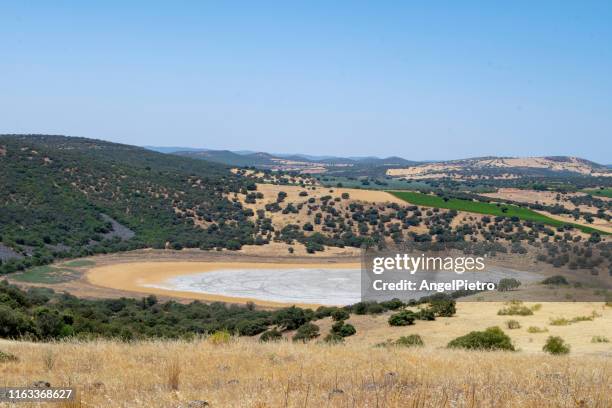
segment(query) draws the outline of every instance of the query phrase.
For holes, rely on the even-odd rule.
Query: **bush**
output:
[[[565,277],[560,275],[554,275],[543,280],[541,284],[554,285],[568,285],[569,283]]]
[[[499,281],[497,288],[498,291],[510,291],[510,290],[518,288],[521,284],[521,282],[513,278],[504,278]]]
[[[367,314],[371,315],[375,315],[384,313],[386,310],[382,305],[374,302],[368,305],[367,310]]]
[[[448,348],[458,348],[482,350],[505,350],[514,351],[515,349],[511,342],[510,337],[505,334],[499,327],[491,327],[483,331],[473,331],[466,335],[457,338],[448,343]]]
[[[332,325],[332,327],[331,332],[338,335],[342,337],[348,337],[353,335],[357,332],[353,325],[344,323],[344,321],[339,321]]]
[[[359,302],[352,305],[348,308],[351,312],[358,315],[373,314],[378,314],[383,313],[387,310],[383,305],[376,302]]]
[[[214,345],[221,345],[229,343],[231,340],[231,335],[228,331],[222,330],[221,331],[217,331],[212,334],[208,337],[208,341]]]
[[[552,318],[549,320],[549,324],[553,326],[565,326],[571,324],[571,322],[569,319],[562,317],[558,317],[560,318]]]
[[[436,316],[445,317],[452,317],[456,312],[456,304],[455,300],[445,299],[441,300],[435,300],[430,303],[430,307]]]
[[[331,316],[334,321],[342,321],[347,319],[351,316],[350,315],[346,310],[338,308],[331,313]]]
[[[593,336],[591,340],[591,343],[609,343],[610,341],[607,337],[603,336]]]
[[[395,314],[391,315],[388,320],[389,325],[394,326],[406,326],[414,324],[414,320],[417,318],[413,312],[405,310]]]
[[[571,323],[574,323],[584,321],[591,321],[593,320],[595,316],[591,315],[592,316],[578,316],[574,317],[571,319]]]
[[[282,339],[282,333],[276,329],[273,329],[266,331],[260,336],[259,341],[262,342],[271,342],[278,341]]]
[[[566,344],[564,340],[560,337],[556,336],[550,336],[543,347],[542,350],[551,354],[556,355],[568,354],[570,351],[570,345]]]
[[[303,325],[308,321],[308,319],[303,309],[294,306],[284,309],[278,310],[273,316],[273,323],[285,330],[294,330]]]
[[[515,302],[510,302],[508,306],[499,310],[497,314],[500,315],[520,315],[522,316],[533,315],[533,311],[529,308],[521,304],[521,302],[513,301]]]
[[[252,320],[244,320],[239,322],[236,326],[238,333],[243,336],[253,336],[263,332],[268,329],[268,324],[266,320],[262,319],[256,319]]]
[[[535,326],[530,326],[527,330],[528,333],[541,333],[548,332],[548,329],[544,328],[540,328]]]
[[[317,325],[310,323],[305,323],[297,329],[297,331],[293,337],[293,341],[295,342],[299,341],[306,342],[315,338],[319,336],[319,328]]]
[[[404,306],[404,303],[399,299],[395,298],[388,301],[384,301],[380,303],[380,305],[389,310],[396,310]]]
[[[316,309],[316,310],[314,314],[315,319],[321,319],[326,317],[330,317],[334,311],[335,311],[339,308],[332,306],[321,306]]]
[[[425,308],[427,309],[420,309],[416,314],[417,320],[434,321],[435,319],[435,315],[434,311],[430,308]]]
[[[518,321],[514,320],[509,320],[507,321],[506,322],[506,327],[509,329],[520,329],[521,327],[520,323]]]
[[[421,346],[425,345],[420,335],[416,334],[414,334],[407,336],[403,336],[396,340],[394,344],[398,346],[409,347],[417,346]]]
[[[5,338],[17,338],[28,333],[34,334],[36,331],[31,322],[26,315],[17,310],[13,310],[11,307],[0,304],[0,337]]]

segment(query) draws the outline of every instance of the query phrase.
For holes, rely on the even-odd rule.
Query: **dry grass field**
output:
[[[282,212],[265,212],[266,216],[271,219],[275,227],[281,228],[289,224],[302,225],[307,222],[314,223],[314,214],[308,214],[307,200],[311,198],[316,199],[316,204],[320,204],[320,197],[329,196],[340,199],[344,193],[348,194],[349,199],[342,199],[335,208],[342,214],[348,213],[348,207],[350,203],[354,202],[369,206],[377,207],[382,212],[391,212],[383,208],[391,202],[406,207],[409,203],[385,191],[347,188],[328,188],[320,186],[312,186],[304,187],[288,185],[257,184],[257,192],[263,194],[263,198],[254,203],[246,203],[244,195],[238,194],[229,198],[236,198],[245,208],[249,208],[255,211],[265,209],[265,204],[275,203],[279,192],[285,192],[287,196],[282,204],[283,208],[287,203],[292,203],[296,206],[300,204],[305,205],[295,213],[282,214]],[[429,229],[422,224],[410,227],[408,231],[419,233],[425,233]],[[459,211],[458,215],[465,219],[475,214]],[[314,231],[319,232],[323,231],[323,226],[314,224]],[[299,196],[300,192],[308,192],[308,196]],[[358,230],[356,224],[353,232]]]
[[[261,344],[248,339],[233,339],[224,344],[215,344],[206,338],[192,342],[178,341],[123,343],[105,341],[84,343],[70,342],[43,344],[0,342],[0,348],[17,356],[20,361],[0,363],[0,376],[4,385],[23,385],[42,380],[50,382],[52,386],[75,386],[78,391],[78,402],[62,405],[68,407],[388,407],[607,407],[612,406],[612,359],[593,356],[552,356],[519,352],[469,352],[430,347],[404,348],[391,347],[379,348],[364,344],[328,345],[319,343],[299,344],[282,341],[274,344]],[[37,406],[23,403],[22,407]]]
[[[542,348],[548,336],[560,336],[572,346],[572,355],[601,355],[612,359],[612,343],[592,343],[593,336],[601,336],[612,340],[612,307],[605,307],[602,303],[568,302],[523,303],[529,308],[539,305],[531,316],[509,316],[496,314],[500,309],[506,306],[504,302],[458,302],[457,307],[457,314],[450,318],[438,318],[434,321],[417,321],[414,325],[402,327],[391,327],[386,320],[392,312],[377,316],[352,315],[347,322],[353,324],[357,330],[357,335],[346,338],[347,344],[371,345],[413,334],[419,334],[427,345],[435,347],[444,347],[453,339],[475,330],[480,331],[492,326],[499,326],[510,336],[516,348],[528,353],[542,353]],[[591,317],[596,316],[590,321],[582,321],[565,325],[551,325],[552,320],[560,318],[571,319],[580,316]],[[315,322],[320,326],[323,335],[328,332],[332,324],[331,318]],[[511,319],[519,322],[521,328],[509,330],[505,324]],[[547,330],[542,333],[529,333],[529,327],[536,327]]]
[[[201,338],[191,341],[151,341],[124,343],[111,341],[35,343],[0,340],[0,351],[16,356],[19,360],[0,362],[1,386],[22,386],[45,380],[53,386],[72,386],[78,389],[79,401],[66,407],[328,407],[606,407],[612,406],[612,345],[608,343],[591,343],[593,336],[612,338],[612,309],[600,303],[544,303],[530,316],[498,316],[497,311],[503,303],[459,303],[456,316],[430,322],[418,321],[411,327],[390,327],[387,323],[388,314],[375,317],[352,315],[349,322],[357,328],[357,334],[346,339],[345,344],[329,345],[318,340],[307,344],[289,342],[288,337],[277,343],[259,343],[256,338]],[[511,338],[519,352],[494,352],[450,350],[445,347],[449,340],[473,330],[479,330],[498,324]],[[572,346],[569,356],[550,356],[540,351],[548,335],[560,335]],[[416,333],[424,339],[425,347],[376,347],[381,342]],[[551,319],[562,317],[569,319],[594,313],[596,317],[591,321],[582,321],[562,326],[550,325]],[[331,319],[317,320],[323,338],[331,325]],[[503,325],[509,319],[519,320],[522,328],[510,330]],[[526,330],[532,326],[547,329],[546,333],[530,333]]]

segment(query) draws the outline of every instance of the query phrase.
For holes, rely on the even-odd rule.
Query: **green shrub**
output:
[[[394,326],[406,326],[414,324],[416,317],[414,313],[410,311],[405,310],[398,313],[391,315],[388,320],[389,325]]]
[[[530,326],[527,330],[528,333],[541,333],[548,332],[548,329],[544,328],[540,328],[536,326]]]
[[[279,327],[285,330],[294,330],[303,325],[308,321],[308,317],[303,309],[293,306],[288,308],[279,310],[274,313],[272,321],[275,324]]]
[[[609,343],[610,341],[607,337],[603,336],[593,336],[591,340],[591,343]]]
[[[455,300],[449,299],[445,299],[441,300],[437,300],[430,302],[430,307],[433,312],[436,316],[445,317],[452,317],[456,312],[456,304]]]
[[[560,337],[556,336],[550,336],[543,347],[543,351],[547,352],[551,354],[556,355],[568,354],[570,351],[570,345],[566,344],[564,340]]]
[[[358,302],[358,303],[351,305],[351,311],[356,314],[359,315],[364,315],[367,313],[368,305],[366,302]]]
[[[473,331],[466,335],[457,338],[448,343],[448,348],[460,348],[482,350],[505,350],[514,351],[515,349],[511,342],[510,337],[505,334],[499,327],[491,327],[483,331]]]
[[[594,316],[576,316],[571,319],[570,322],[573,323],[585,321],[590,321],[594,320]]]
[[[16,338],[28,334],[32,334],[36,333],[36,330],[28,317],[20,311],[15,309],[11,306],[0,304],[0,337],[5,338]]]
[[[236,325],[236,329],[240,335],[245,336],[253,336],[263,332],[268,329],[268,322],[264,319],[255,319],[253,320],[242,320]]]
[[[293,337],[294,342],[300,341],[305,342],[309,341],[319,336],[319,327],[312,323],[305,323],[297,329],[297,331]]]
[[[499,282],[497,286],[497,290],[500,291],[509,291],[518,288],[521,284],[521,282],[513,278],[504,278],[499,281]]]
[[[522,306],[522,302],[513,301],[508,303],[508,306],[503,308],[498,311],[497,315],[520,315],[522,316],[533,315],[533,311],[529,308],[523,305]]]
[[[557,317],[559,318],[552,318],[549,320],[549,324],[553,326],[565,326],[570,324],[572,322],[566,318],[562,317]]]
[[[342,337],[348,337],[353,335],[357,332],[353,325],[345,323],[343,322],[345,321],[339,321],[332,325],[332,327],[331,332],[338,335]]]
[[[332,306],[321,306],[316,309],[316,310],[314,315],[316,319],[320,319],[328,317],[330,317],[334,311],[335,311],[339,308]]]
[[[554,285],[568,285],[569,283],[565,277],[560,275],[554,275],[543,280],[541,284]]]
[[[386,311],[386,309],[383,305],[376,302],[358,302],[347,308],[353,313],[358,315],[373,314],[378,314],[382,313]]]
[[[376,303],[370,303],[367,308],[367,314],[374,315],[383,313],[387,310],[380,304]]]
[[[416,314],[417,319],[419,320],[430,321],[434,321],[435,319],[435,312],[430,308],[426,308],[424,309],[420,309]]]
[[[417,334],[413,334],[408,336],[403,336],[396,340],[394,344],[398,346],[407,347],[419,346],[423,346],[425,344],[424,343],[420,335]]]
[[[229,343],[231,340],[231,335],[228,331],[222,330],[218,331],[216,331],[208,337],[208,341],[214,345],[221,345]]]
[[[335,321],[342,321],[347,319],[351,316],[350,315],[346,310],[342,309],[338,309],[334,310],[331,314],[332,319]]]
[[[506,327],[509,329],[520,329],[521,327],[520,323],[516,320],[510,320],[506,321]]]
[[[270,330],[266,331],[260,336],[259,341],[262,342],[271,342],[280,341],[282,338],[282,333],[276,329],[275,328]]]
[[[383,307],[389,310],[396,310],[404,306],[404,303],[399,299],[395,298],[388,301],[384,301],[380,303]]]

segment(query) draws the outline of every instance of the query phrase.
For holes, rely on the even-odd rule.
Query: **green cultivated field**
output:
[[[576,224],[563,222],[546,216],[529,209],[511,205],[501,204],[497,204],[457,199],[453,198],[446,200],[438,196],[414,192],[408,192],[390,191],[390,193],[403,200],[416,205],[441,208],[498,216],[511,217],[515,216],[523,220],[541,223],[556,227],[560,227],[568,224],[584,232],[589,233],[597,232],[608,235],[606,232],[593,228]]]
[[[612,198],[612,188],[605,188],[603,189],[593,189],[583,190],[584,193],[586,193],[590,194],[594,196],[600,196],[610,198]]]

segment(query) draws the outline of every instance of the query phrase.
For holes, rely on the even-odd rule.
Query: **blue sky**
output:
[[[478,1],[264,2],[151,2],[58,2],[6,1],[0,3],[0,133],[51,133],[83,136],[140,145],[182,146],[341,155],[398,155],[411,159],[447,159],[491,155],[575,155],[605,163],[612,163],[612,2],[529,1],[503,2]]]

